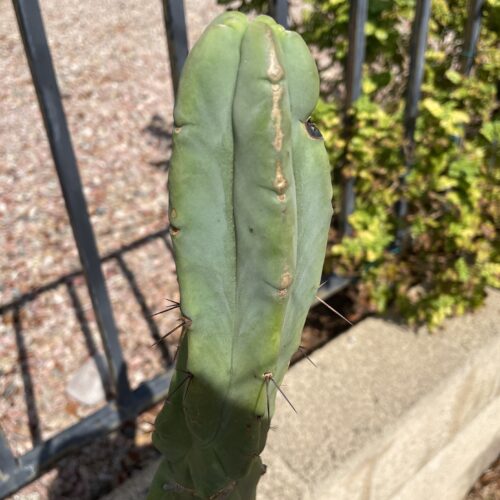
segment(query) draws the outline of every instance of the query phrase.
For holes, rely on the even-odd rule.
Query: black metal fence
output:
[[[80,273],[84,274],[107,360],[108,373],[103,376],[108,386],[107,403],[104,407],[48,440],[42,440],[39,433],[33,435],[33,449],[20,457],[14,457],[6,438],[0,430],[0,498],[5,497],[32,481],[68,453],[116,429],[165,397],[168,389],[172,359],[168,350],[164,354],[167,370],[164,374],[141,384],[134,390],[130,388],[126,365],[118,339],[117,329],[101,266],[107,259],[120,259],[124,249],[101,258],[98,253],[63,107],[44,28],[38,0],[12,0],[42,114],[47,135],[83,271],[65,276],[15,301],[0,306],[0,314],[11,311],[14,318],[19,317],[20,308],[40,293],[64,283],[71,292],[71,279]],[[407,86],[405,120],[406,140],[412,143],[422,79],[431,0],[417,0],[410,47],[410,72]],[[346,107],[352,105],[361,93],[361,77],[365,51],[364,27],[367,19],[368,0],[350,0],[349,51],[346,72]],[[188,52],[187,34],[183,0],[162,0],[171,72],[175,95],[181,70]],[[470,0],[468,21],[465,29],[463,73],[468,74],[471,68],[479,31],[482,0]],[[341,225],[343,234],[351,234],[348,218],[354,209],[355,197],[354,178],[343,178]],[[288,0],[270,0],[270,11],[278,22],[286,26],[288,18]],[[323,299],[348,285],[349,280],[332,276],[320,292]],[[166,239],[167,229],[148,237]],[[400,215],[405,215],[406,207],[403,199],[399,208]],[[145,241],[139,241],[133,245],[141,245]]]

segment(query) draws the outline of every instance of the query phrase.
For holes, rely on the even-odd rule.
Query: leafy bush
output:
[[[363,95],[344,115],[341,103],[345,91],[341,78],[328,78],[329,74],[338,74],[339,65],[345,62],[348,47],[347,36],[350,3],[341,0],[318,0],[310,3],[298,28],[308,43],[317,48],[324,81],[324,95],[316,110],[314,118],[325,137],[332,164],[356,177],[356,208],[350,219],[354,234],[341,240],[334,235],[326,266],[338,273],[359,275],[359,295],[368,299],[370,309],[381,312],[390,308],[413,324],[425,323],[435,328],[449,315],[462,313],[482,303],[487,285],[500,286],[500,171],[499,167],[500,117],[497,86],[500,79],[500,54],[497,48],[497,35],[500,31],[500,0],[486,0],[475,66],[470,77],[461,75],[463,33],[466,17],[466,0],[433,0],[424,78],[413,147],[405,141],[403,124],[404,90],[408,74],[408,49],[415,0],[370,0],[366,30],[366,55],[362,85]],[[404,223],[408,236],[407,244],[400,252],[394,251],[394,237],[401,223],[395,215],[394,206],[401,195],[407,200],[409,209]],[[411,168],[403,184],[399,181],[405,170],[405,158],[411,159]],[[260,7],[263,1],[244,1],[246,9]],[[336,212],[340,210],[338,191],[334,201]],[[346,132],[346,114],[351,125]]]

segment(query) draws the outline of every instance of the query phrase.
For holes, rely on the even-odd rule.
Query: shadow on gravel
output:
[[[81,447],[78,451],[67,455],[59,461],[57,468],[59,473],[51,488],[51,498],[64,498],[93,499],[108,491],[128,477],[134,468],[141,467],[142,461],[151,459],[156,453],[150,446],[140,447],[136,444],[136,422],[128,421],[120,430],[103,438],[95,439],[90,445]],[[42,305],[44,296],[58,289],[66,293],[80,331],[74,331],[75,335],[83,335],[85,347],[89,357],[95,356],[99,349],[92,334],[90,326],[76,288],[83,278],[83,272],[79,270],[62,276],[17,297],[8,303],[0,304],[0,323],[11,324],[17,351],[17,360],[22,382],[21,390],[24,397],[29,435],[33,449],[40,450],[36,468],[45,469],[45,465],[62,453],[58,446],[47,446],[42,437],[42,424],[37,403],[38,391],[34,384],[32,370],[33,356],[30,352],[30,339],[24,323],[27,316],[26,309],[38,300]],[[141,289],[135,275],[126,263],[125,258],[128,253],[158,239],[164,244],[166,254],[172,251],[167,227],[121,247],[99,259],[102,264],[112,260],[116,263],[140,308],[141,314],[148,328],[152,344],[160,341],[162,336],[153,316],[153,312],[147,305],[145,291]],[[96,364],[108,401],[112,399],[106,364]],[[158,347],[166,370],[173,365],[173,356],[164,342],[159,342]],[[11,458],[10,450],[1,447],[8,443],[9,435],[4,436],[0,427],[0,457]],[[8,401],[9,395],[17,390],[15,384],[9,384],[0,396]],[[91,441],[94,431],[89,421],[84,430]],[[7,465],[0,462],[0,469]],[[26,455],[34,455],[31,450]],[[11,466],[16,469],[14,461]],[[144,443],[144,432],[141,439]]]
[[[150,123],[141,132],[146,135],[147,138],[153,140],[156,147],[162,151],[166,155],[165,159],[149,162],[153,166],[159,170],[167,172],[169,167],[172,142],[172,138],[171,127],[162,116],[155,114],[151,117]]]
[[[121,484],[136,471],[145,468],[148,463],[160,454],[151,446],[139,446],[135,443],[136,427],[135,422],[129,422],[122,427],[122,429],[107,436],[94,441],[77,452],[71,454],[62,459],[56,467],[57,476],[50,486],[47,499],[56,500],[76,499],[83,500],[97,500],[105,495]]]
[[[89,356],[95,355],[97,348],[92,337],[81,303],[75,290],[75,281],[83,278],[83,272],[79,270],[62,276],[33,290],[19,296],[13,301],[0,305],[0,320],[12,314],[12,320],[16,334],[19,362],[23,371],[23,379],[26,393],[33,395],[31,380],[28,366],[25,362],[26,354],[21,320],[23,309],[28,303],[36,301],[44,294],[61,286],[65,286],[85,341]],[[151,318],[154,312],[150,310],[146,303],[144,294],[139,288],[137,281],[133,273],[125,264],[124,257],[127,253],[146,245],[152,241],[159,239],[164,242],[167,252],[173,252],[169,239],[169,228],[166,227],[121,247],[117,250],[109,253],[100,259],[101,264],[114,260],[118,265],[124,276],[127,280],[136,300],[140,307],[142,315],[148,327],[153,342],[157,342],[160,338],[157,325]],[[160,348],[167,367],[171,364],[171,357],[163,344]],[[30,396],[27,402],[28,407],[33,403],[33,412],[36,413],[35,408],[34,397]]]
[[[12,318],[15,334],[16,344],[18,352],[18,363],[21,371],[21,375],[23,383],[24,393],[27,412],[29,432],[33,446],[39,445],[42,441],[39,417],[32,377],[29,364],[29,356],[26,347],[23,331],[20,306],[16,305],[13,309]]]

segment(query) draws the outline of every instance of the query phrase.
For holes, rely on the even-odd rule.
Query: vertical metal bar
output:
[[[130,391],[126,367],[118,340],[118,335],[102,270],[78,170],[49,48],[45,33],[38,0],[12,0],[32,76],[59,180],[89,292],[99,329],[103,342],[110,369],[110,378],[119,403],[127,397]]]
[[[351,0],[350,4],[349,23],[349,47],[347,59],[346,74],[346,92],[345,109],[348,110],[358,98],[361,92],[362,69],[365,56],[365,33],[364,31],[367,18],[368,0]],[[342,175],[341,186],[341,202],[340,227],[342,234],[348,236],[352,234],[352,227],[347,220],[354,210],[355,204],[355,178]],[[345,123],[347,139],[348,138],[352,124],[347,117]]]
[[[169,56],[174,95],[176,97],[181,72],[188,54],[188,44],[186,22],[185,17],[184,4],[184,0],[162,0],[164,18],[164,22],[166,33],[167,44]]]
[[[420,90],[424,71],[425,53],[427,42],[429,18],[430,18],[431,0],[417,0],[415,16],[413,21],[410,45],[410,64],[408,80],[406,92],[406,100],[404,117],[405,131],[406,137],[409,141],[413,141],[416,120],[418,113],[418,105],[420,97]]]
[[[410,43],[410,64],[406,94],[406,98],[404,116],[404,130],[405,128],[404,146],[406,169],[406,173],[410,170],[413,162],[414,140],[415,125],[418,113],[418,105],[420,98],[420,91],[423,78],[425,58],[425,53],[427,42],[428,30],[431,8],[431,0],[417,0],[415,14],[413,22]],[[397,211],[398,216],[402,218],[406,216],[408,208],[406,199],[401,199],[398,204]],[[398,232],[397,241],[401,242],[402,234],[402,228]],[[404,184],[404,178],[400,180]]]
[[[481,26],[481,13],[484,2],[484,0],[469,0],[467,6],[467,18],[465,27],[464,42],[462,50],[462,58],[461,70],[464,75],[469,75],[473,65]]]
[[[346,80],[346,107],[350,107],[357,99],[361,93],[362,66],[365,58],[365,33],[364,31],[367,18],[368,0],[354,0],[350,2],[349,25],[349,48],[347,61]]]
[[[275,19],[275,21],[287,29],[288,27],[288,0],[269,0],[269,12],[271,16]]]

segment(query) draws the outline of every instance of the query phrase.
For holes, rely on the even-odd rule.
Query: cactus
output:
[[[164,456],[150,489],[149,499],[255,499],[257,483],[264,469],[260,457],[274,410],[275,397],[293,353],[297,350],[306,316],[319,284],[331,214],[330,168],[321,135],[308,118],[318,99],[319,81],[316,66],[301,36],[285,30],[266,15],[250,21],[239,12],[226,12],[213,21],[189,55],[182,74],[174,116],[173,154],[169,176],[169,214],[181,299],[183,334],[166,404],[156,420],[153,442]]]

